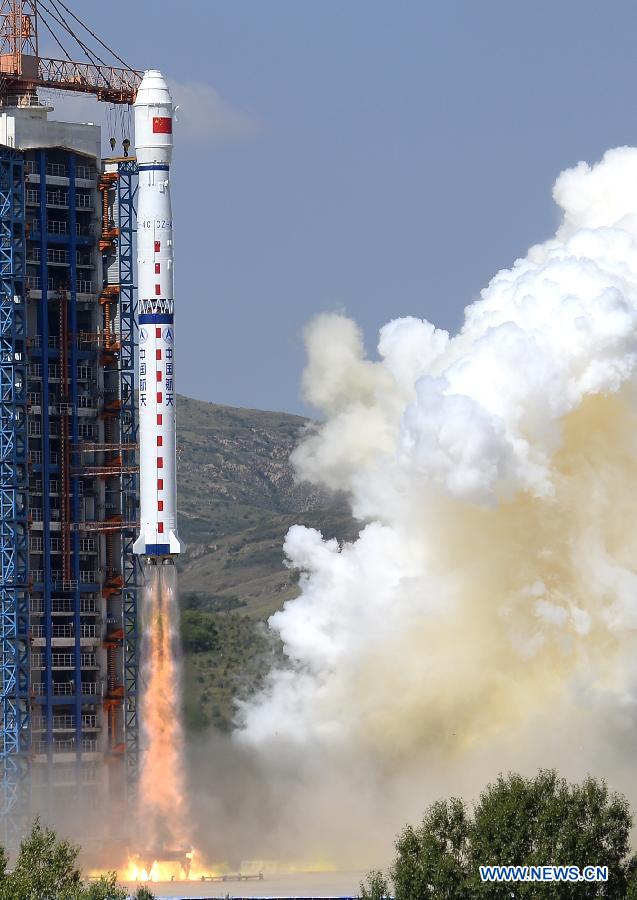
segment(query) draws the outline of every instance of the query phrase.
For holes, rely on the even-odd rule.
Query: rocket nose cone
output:
[[[167,83],[160,71],[156,70],[146,70],[138,90],[134,106],[140,106],[166,104],[172,104],[172,100]]]

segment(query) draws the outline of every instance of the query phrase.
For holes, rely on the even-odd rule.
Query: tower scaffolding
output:
[[[117,183],[119,220],[120,345],[120,374],[121,394],[120,439],[122,446],[132,448],[126,455],[131,459],[137,446],[137,411],[135,389],[135,346],[137,342],[135,270],[134,260],[135,204],[137,189],[137,161],[124,159],[117,162],[119,178]],[[137,713],[139,658],[137,555],[132,551],[137,531],[129,526],[122,531],[121,557],[123,604],[124,640],[126,780],[128,793],[134,795],[139,759],[139,733]],[[138,470],[123,467],[121,478],[123,516],[130,521],[137,519],[138,491]]]
[[[137,168],[133,158],[101,159],[100,128],[87,124],[54,122],[48,115],[53,110],[37,93],[42,88],[89,93],[108,103],[132,104],[142,75],[125,64],[59,0],[0,0],[0,641],[0,758],[2,843],[13,850],[35,812],[47,816],[81,797],[102,809],[106,794],[125,801],[134,789],[138,750],[137,697],[137,569],[132,547],[138,519],[137,430],[134,353],[135,333],[134,235]],[[62,40],[73,39],[90,61],[77,63],[61,43],[66,60],[40,58],[37,27],[53,27],[65,22]],[[32,806],[31,785],[37,785],[37,809]],[[121,65],[105,63],[104,50]],[[131,142],[125,134],[124,154]]]
[[[22,155],[7,147],[0,149],[0,638],[1,642],[0,683],[2,726],[0,741],[3,817],[3,842],[6,847],[15,845],[20,836],[25,813],[29,806],[28,757],[30,749],[29,650],[29,568],[27,513],[26,360],[26,329],[24,291],[25,265],[24,164]]]

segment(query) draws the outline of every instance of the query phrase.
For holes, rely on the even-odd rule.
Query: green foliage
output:
[[[213,651],[218,647],[218,632],[213,617],[209,614],[192,609],[182,611],[181,622],[182,643],[185,651],[193,653]]]
[[[360,900],[386,900],[390,895],[389,886],[387,880],[380,871],[375,870],[369,873],[366,878],[365,882],[360,884]]]
[[[610,792],[604,781],[589,777],[579,784],[570,784],[554,771],[542,770],[533,779],[514,774],[501,776],[482,793],[472,812],[458,799],[439,801],[428,808],[419,827],[406,826],[396,841],[396,857],[390,872],[396,900],[495,898],[611,898],[637,900],[637,857],[628,860],[629,839],[632,817],[626,798]],[[485,865],[607,865],[609,870],[608,883],[481,883],[478,866]],[[360,890],[363,900],[378,900],[390,890],[379,872],[372,872]]]
[[[155,896],[151,892],[146,886],[140,886],[135,895],[135,900],[155,900]]]
[[[85,887],[81,895],[81,900],[126,900],[128,893],[125,889],[117,885],[117,880],[116,873],[112,872],[102,876],[96,881]],[[152,895],[147,896],[152,897]]]
[[[630,860],[626,868],[626,900],[637,900],[637,853]]]
[[[188,592],[179,599],[183,610],[194,610],[204,612],[225,612],[241,608],[246,606],[246,602],[236,597],[210,594],[210,593],[205,594],[194,592]]]
[[[0,900],[71,900],[126,900],[128,895],[125,889],[118,886],[115,873],[109,873],[89,884],[84,883],[77,862],[79,847],[68,841],[59,839],[54,831],[45,827],[36,819],[29,834],[23,839],[13,871],[7,874],[7,858],[4,849],[0,847]],[[142,900],[154,900],[153,895],[148,892],[137,896]]]
[[[470,821],[465,805],[461,800],[453,798],[447,801],[435,802],[426,812],[422,823],[417,829],[407,826],[396,842],[397,856],[391,873],[396,889],[396,896],[404,900],[420,898],[460,898],[464,896],[467,882]]]
[[[221,731],[230,732],[235,711],[234,698],[242,698],[261,685],[273,663],[280,662],[282,655],[281,646],[268,635],[262,625],[245,615],[231,612],[223,614],[212,614],[211,618],[216,623],[218,647],[214,652],[188,653],[185,658],[184,673],[184,721],[189,732],[196,733],[212,726]]]
[[[19,897],[23,900],[42,900],[50,898],[57,900],[74,900],[81,897],[82,891],[81,874],[76,864],[80,848],[66,840],[59,840],[53,830],[43,827],[37,818],[29,834],[22,840],[16,864],[11,874],[5,877],[3,884],[3,896],[14,898]]]
[[[481,796],[475,810],[471,844],[471,868],[477,884],[477,868],[480,863],[542,865],[609,865],[609,880],[607,884],[587,885],[585,894],[580,885],[570,883],[542,886],[529,884],[520,886],[516,896],[525,897],[549,895],[553,897],[624,897],[626,889],[626,866],[624,861],[628,851],[632,816],[626,799],[609,793],[606,782],[588,777],[580,784],[571,785],[554,771],[540,771],[534,779],[526,779],[519,775],[500,776]],[[501,884],[499,891],[491,891],[491,897],[508,897]]]
[[[204,731],[210,726],[210,719],[202,707],[191,701],[187,701],[184,705],[183,711],[184,723],[188,731],[194,733]]]
[[[628,841],[632,820],[629,806],[625,798],[610,794],[606,782],[587,777],[581,784],[571,785],[553,771],[541,771],[534,779],[526,779],[519,775],[502,776],[482,794],[475,810],[471,847],[471,862],[474,869],[486,859],[494,864],[521,863],[527,865],[573,865],[583,867],[587,865],[607,865],[611,874],[609,885],[587,886],[586,897],[625,897],[625,866],[623,862],[628,852]],[[570,897],[583,896],[581,886],[564,884],[553,887],[553,897]],[[528,890],[520,892],[520,896],[532,896]]]

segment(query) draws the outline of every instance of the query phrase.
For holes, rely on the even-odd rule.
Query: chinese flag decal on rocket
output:
[[[172,119],[169,117],[153,117],[153,133],[163,133],[172,134]]]

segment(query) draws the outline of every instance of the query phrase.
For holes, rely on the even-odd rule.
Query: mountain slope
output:
[[[178,403],[178,510],[180,534],[188,548],[178,562],[185,658],[184,700],[187,725],[192,731],[212,724],[219,729],[229,729],[233,712],[232,697],[249,693],[262,683],[263,676],[280,650],[263,626],[268,617],[297,593],[297,574],[284,566],[282,544],[289,526],[298,522],[343,540],[354,538],[358,529],[342,498],[330,496],[306,484],[296,485],[288,457],[310,421],[290,414],[231,408],[180,397]]]

